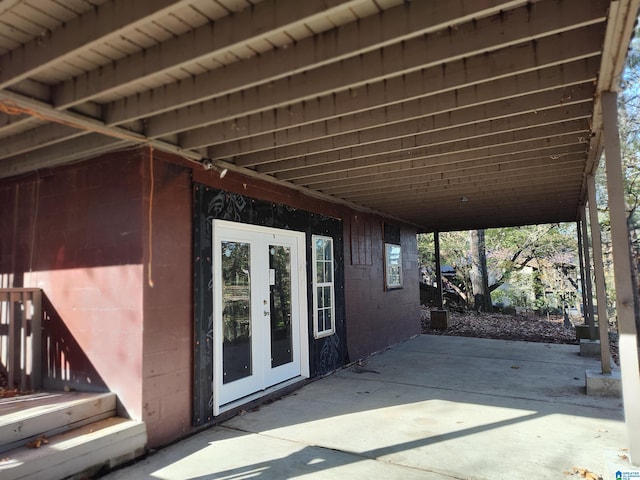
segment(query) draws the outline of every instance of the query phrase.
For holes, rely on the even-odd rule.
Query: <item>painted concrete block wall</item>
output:
[[[404,226],[400,231],[403,262],[403,289],[385,290],[383,219],[378,217],[360,213],[345,222],[345,238],[352,241],[345,241],[345,270],[347,334],[349,354],[352,361],[357,360],[420,333],[418,266],[416,230]]]
[[[344,242],[347,338],[350,360],[358,359],[419,332],[419,296],[417,254],[415,230],[405,226],[400,229],[405,280],[402,290],[384,291],[382,217],[355,211],[345,206],[309,197],[297,191],[230,172],[222,179],[213,171],[205,171],[168,154],[154,153],[153,195],[147,148],[118,153],[0,183],[0,286],[40,286],[48,297],[58,357],[53,363],[57,376],[52,380],[61,386],[66,381],[83,382],[82,388],[109,388],[118,394],[128,415],[146,420],[150,447],[170,442],[191,431],[193,348],[192,181],[343,220]],[[365,221],[352,232],[352,219],[356,215]]]
[[[117,393],[123,410],[134,418],[141,418],[142,377],[142,233],[142,186],[135,152],[130,152],[130,160],[114,155],[65,167],[42,171],[36,174],[0,184],[0,195],[7,201],[1,203],[0,226],[3,233],[1,273],[7,282],[2,286],[42,288],[45,296],[44,341],[46,370],[43,374],[43,385],[49,388],[61,388],[66,386],[80,390],[103,390],[108,388]]]
[[[192,227],[192,195],[190,170],[182,166],[162,161],[163,156],[155,151],[152,155],[153,167],[153,193],[151,189],[151,165],[148,150],[142,164],[144,183],[144,200],[143,209],[146,215],[144,223],[145,272],[143,282],[144,301],[143,398],[143,419],[146,423],[150,448],[162,445],[188,433],[191,429],[193,308]]]

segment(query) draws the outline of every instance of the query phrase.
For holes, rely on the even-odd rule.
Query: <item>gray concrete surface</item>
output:
[[[587,369],[585,373],[586,391],[587,395],[611,396],[621,398],[622,396],[622,384],[621,373],[619,369],[613,368],[610,374],[603,374],[601,369],[593,370]]]
[[[601,349],[599,340],[580,339],[580,356],[600,357],[600,349]]]
[[[626,436],[620,399],[585,395],[585,370],[599,368],[598,359],[580,357],[578,345],[554,345],[455,337],[419,336],[368,359],[366,364],[352,366],[313,383],[273,403],[262,406],[158,452],[129,467],[110,473],[104,480],[138,479],[189,480],[220,479],[373,479],[574,479],[583,478],[576,468],[606,476],[606,456],[615,451],[624,456]]]

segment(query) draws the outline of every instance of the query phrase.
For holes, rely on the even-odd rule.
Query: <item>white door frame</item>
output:
[[[309,378],[308,306],[307,301],[306,250],[306,237],[304,232],[293,231],[220,220],[212,220],[213,314],[213,412],[214,416],[222,412],[303,378]],[[231,401],[221,399],[223,349],[221,341],[223,335],[222,328],[222,279],[220,266],[221,242],[225,240],[250,241],[259,236],[265,237],[269,235],[285,239],[296,251],[297,265],[292,265],[296,259],[292,259],[291,281],[292,285],[292,317],[297,314],[297,331],[297,339],[294,338],[294,349],[295,360],[300,366],[300,372],[284,382],[274,385],[269,384],[270,380],[264,377],[264,372],[273,370],[265,366],[252,376],[253,382],[245,382],[248,386],[255,385],[256,391]],[[262,300],[255,295],[252,295],[252,307],[253,315],[260,314]],[[257,339],[252,340],[257,349],[266,350],[269,338]],[[251,282],[252,290],[256,281],[269,282],[268,276],[261,279],[252,277]],[[254,261],[260,261],[252,251],[251,266],[255,265]],[[261,342],[262,348],[257,342]],[[221,405],[221,401],[227,402]]]

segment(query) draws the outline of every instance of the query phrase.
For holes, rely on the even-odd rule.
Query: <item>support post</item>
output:
[[[443,295],[440,254],[439,232],[434,232],[434,245],[436,269],[436,281],[437,293],[436,297],[437,309],[431,310],[431,328],[443,330],[448,328],[449,324],[449,311],[444,310]]]
[[[440,249],[439,232],[435,231],[434,234],[435,265],[436,273],[436,282],[437,294],[436,301],[438,309],[442,310],[444,309],[443,294],[443,287],[441,273],[441,264]]]
[[[584,251],[582,230],[583,226],[580,220],[576,223],[577,229],[577,233],[578,253],[579,259],[580,281],[581,292],[582,302],[582,314],[586,325],[590,323],[587,315],[586,300],[585,274],[584,263]]]
[[[588,207],[590,218],[590,225],[593,255],[595,286],[597,302],[597,313],[600,341],[601,365],[603,374],[611,374],[611,367],[608,328],[609,325],[608,320],[606,298],[606,287],[604,271],[600,224],[598,219],[597,204],[595,190],[595,179],[594,175],[587,176],[588,200]]]
[[[586,307],[585,314],[585,319],[588,318],[589,332],[589,336],[590,340],[596,340],[596,330],[594,318],[593,295],[593,290],[591,274],[591,265],[589,249],[589,237],[587,228],[586,205],[581,209],[582,237],[583,239],[582,244],[584,252],[584,271],[585,273],[584,282],[586,290],[585,293],[585,303]]]
[[[617,94],[613,92],[603,92],[602,98],[606,175],[609,203],[616,298],[616,305],[619,336],[619,348],[624,409],[629,442],[629,453],[631,463],[636,466],[640,466],[640,394],[640,370],[638,354],[637,332],[634,313],[634,291],[633,293],[628,228],[626,218],[625,202],[617,114]]]

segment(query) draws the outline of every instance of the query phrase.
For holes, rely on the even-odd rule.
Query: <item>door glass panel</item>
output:
[[[293,361],[292,341],[291,308],[291,248],[286,246],[269,245],[270,292],[271,350],[271,367],[273,368]]]
[[[251,356],[252,344],[251,319],[251,289],[250,266],[250,244],[244,243],[223,241],[221,250],[223,313],[223,383],[228,383],[252,375],[252,360]]]

